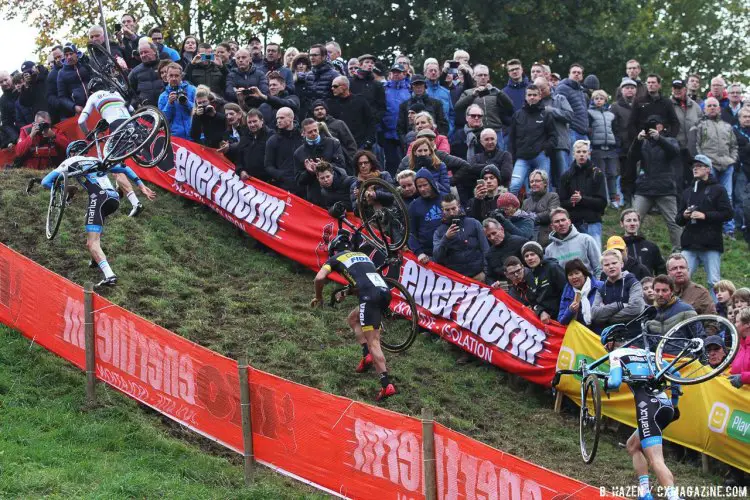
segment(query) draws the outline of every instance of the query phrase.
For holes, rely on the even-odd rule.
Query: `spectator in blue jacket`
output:
[[[567,100],[573,110],[573,117],[570,123],[570,144],[572,145],[579,140],[588,140],[588,129],[589,121],[585,91],[581,84],[583,80],[583,66],[578,63],[575,63],[570,66],[569,73],[569,77],[561,81],[556,87],[556,93],[564,96]],[[571,149],[571,156],[574,154]]]
[[[510,98],[513,103],[514,112],[522,108],[525,102],[525,96],[526,87],[531,83],[524,73],[520,59],[511,59],[506,63],[506,67],[509,77],[507,85],[503,88],[503,92]]]
[[[428,58],[424,64],[424,73],[427,80],[426,85],[426,92],[428,96],[441,102],[443,106],[443,111],[449,125],[448,136],[452,136],[455,123],[455,114],[454,107],[450,91],[440,84],[440,76],[441,72],[440,67],[436,59],[432,58]]]
[[[433,234],[433,257],[435,262],[445,266],[454,271],[479,281],[485,281],[485,257],[489,250],[489,245],[481,223],[477,220],[463,214],[458,200],[455,195],[450,193],[443,196],[441,201],[442,215],[442,223]]]
[[[410,82],[404,68],[401,64],[395,64],[391,67],[390,74],[391,78],[385,84],[386,111],[381,124],[384,139],[382,145],[384,149],[387,170],[392,173],[396,172],[401,159],[404,155],[397,128],[401,103],[408,100],[411,96],[410,87]]]
[[[158,106],[167,119],[172,136],[178,137],[186,139],[190,139],[190,134],[192,118],[192,113],[195,101],[196,88],[188,83],[182,81],[182,69],[180,65],[176,63],[170,63],[167,68],[167,81],[168,85],[159,97]]]
[[[438,188],[431,171],[422,167],[416,174],[415,183],[419,197],[409,205],[408,212],[410,232],[408,240],[408,248],[417,255],[420,263],[425,264],[429,262],[433,254],[433,235],[442,222],[442,210]]]
[[[564,270],[568,282],[562,293],[557,321],[565,326],[575,319],[586,326],[591,327],[592,321],[592,305],[598,290],[603,286],[603,282],[596,279],[581,260],[576,258],[565,263]]]
[[[71,43],[67,43],[63,48],[63,53],[65,62],[62,68],[58,73],[57,80],[58,103],[61,109],[65,111],[67,117],[80,113],[86,104],[87,98],[86,87],[91,77],[89,66],[80,62],[82,55],[78,50],[75,44]]]
[[[169,47],[164,44],[164,38],[161,27],[153,27],[149,32],[149,36],[152,42],[157,46],[160,56],[160,58],[165,58],[161,56],[165,56],[175,62],[179,62],[182,58],[178,51]]]

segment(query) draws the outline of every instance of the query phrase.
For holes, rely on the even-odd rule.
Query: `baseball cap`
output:
[[[622,88],[629,85],[632,86],[637,87],[637,83],[632,79],[628,77],[623,77],[619,86],[619,88]]]
[[[63,53],[68,52],[78,52],[78,50],[75,44],[71,42],[67,42],[63,47]]]
[[[561,80],[559,79],[561,78],[559,73],[551,73],[550,76],[557,80]]]
[[[249,39],[249,42],[258,41],[256,42],[261,42],[260,38],[256,35],[252,35]]]
[[[405,71],[405,69],[403,65],[398,63],[394,63],[390,69],[390,71],[394,71],[403,72]]]
[[[411,80],[411,84],[413,85],[416,83],[426,84],[426,77],[420,74],[418,74],[413,76]]]
[[[676,79],[672,81],[672,87],[675,88],[683,88],[685,87],[685,83],[684,80],[680,79]]]
[[[623,238],[619,236],[611,236],[607,241],[606,248],[608,250],[613,249],[626,250],[626,244]]]
[[[710,168],[712,168],[712,160],[706,156],[701,154],[694,156],[692,160],[693,165],[695,163],[700,163]]]
[[[716,345],[722,348],[726,347],[725,346],[723,339],[718,335],[711,335],[706,338],[704,342],[704,346],[707,348],[710,345]]]
[[[35,66],[36,66],[34,62],[30,61],[25,61],[21,66],[21,71],[24,72],[32,70]]]

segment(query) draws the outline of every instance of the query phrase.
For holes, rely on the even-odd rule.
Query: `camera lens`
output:
[[[181,104],[187,104],[188,100],[187,96],[184,94],[182,94],[178,96],[178,99]]]

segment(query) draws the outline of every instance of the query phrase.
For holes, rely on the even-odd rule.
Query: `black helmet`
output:
[[[103,80],[97,77],[92,77],[87,85],[87,92],[90,94],[100,90],[106,90],[107,86]]]
[[[77,140],[70,142],[66,149],[66,153],[67,157],[70,157],[78,155],[86,149],[88,145],[87,141],[81,140]]]
[[[607,327],[602,331],[601,336],[601,343],[605,345],[610,342],[626,341],[632,339],[632,334],[628,329],[625,324],[615,324]]]
[[[340,231],[330,242],[328,246],[328,250],[329,256],[332,256],[338,252],[349,249],[351,249],[351,236],[349,232],[345,231]]]

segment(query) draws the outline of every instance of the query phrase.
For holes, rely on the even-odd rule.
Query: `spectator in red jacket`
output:
[[[26,126],[21,129],[19,139],[15,149],[17,160],[22,167],[44,170],[55,168],[65,157],[66,148],[71,141],[62,131],[51,125],[51,116],[45,111],[38,111],[32,124]]]

